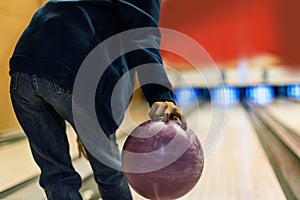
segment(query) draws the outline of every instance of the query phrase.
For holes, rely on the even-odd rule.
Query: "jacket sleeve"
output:
[[[131,36],[131,42],[136,43],[138,49],[125,55],[130,69],[136,67],[136,69],[138,76],[144,95],[150,106],[156,101],[173,101],[174,103],[172,88],[163,65],[160,49],[161,34],[158,27],[160,12],[160,0],[114,0],[120,16],[122,31],[134,29],[138,30],[133,32],[136,36]],[[146,28],[148,27],[155,27],[147,32],[136,28]],[[142,68],[137,66],[148,64]],[[147,48],[143,47],[143,44],[146,44]],[[133,39],[138,38],[140,39]]]

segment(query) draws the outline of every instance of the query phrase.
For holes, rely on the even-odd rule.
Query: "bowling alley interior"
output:
[[[300,55],[299,0],[215,0],[211,1],[193,0],[161,0],[160,18],[159,25],[161,29],[161,54],[166,72],[173,88],[174,100],[186,118],[188,128],[194,132],[201,144],[202,171],[198,171],[201,175],[190,189],[176,199],[185,200],[300,200]],[[0,72],[0,200],[40,200],[48,198],[39,184],[40,170],[32,156],[27,137],[16,119],[10,97],[9,61],[19,38],[37,10],[48,2],[47,0],[1,0],[0,5]],[[118,145],[121,153],[125,142],[132,131],[142,123],[149,120],[149,107],[138,82],[122,122],[116,133]],[[71,125],[66,121],[67,136],[69,141],[72,163],[82,179],[81,195],[84,200],[98,200],[102,199],[93,176],[93,172],[88,160],[79,155],[77,147],[77,136]],[[174,199],[174,197],[161,197],[157,194],[150,198],[129,184],[133,200],[160,199]],[[155,187],[150,183],[141,186],[146,189],[151,188],[155,194]],[[190,167],[191,174],[200,169]],[[177,182],[169,180],[171,187]],[[173,187],[185,187],[184,183]],[[179,175],[186,172],[178,170]]]

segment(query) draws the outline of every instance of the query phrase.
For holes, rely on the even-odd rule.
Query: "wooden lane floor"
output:
[[[204,147],[204,151],[208,154],[205,158],[205,167],[201,179],[191,192],[190,192],[179,200],[236,200],[261,200],[281,200],[286,199],[270,164],[260,144],[246,112],[241,106],[235,106],[227,110],[223,129],[220,136],[211,152],[206,146],[207,131],[213,126],[212,119],[212,109],[209,103],[198,111],[191,113],[187,116],[189,125],[192,126],[199,123],[199,126],[195,132],[199,133],[199,137]],[[22,179],[29,178],[23,176],[35,176],[39,171],[33,162],[26,142],[19,142],[17,146],[0,149],[1,165],[1,177],[0,181],[2,189],[6,188],[15,183],[8,183],[12,180],[22,181]],[[128,133],[137,125],[147,119],[147,106],[141,104],[130,107],[125,120],[118,134],[118,141],[121,148],[126,136],[124,132]],[[75,135],[71,133],[71,151],[72,157],[77,156],[76,139]],[[133,196],[134,200],[142,200],[146,199],[136,194],[133,190]],[[38,191],[31,189],[32,199],[36,199]],[[128,119],[132,119],[133,123],[128,123]],[[91,172],[88,166],[85,170]],[[199,115],[199,122],[196,120]]]
[[[297,103],[285,100],[276,100],[276,101],[265,108],[272,116],[281,122],[286,126],[291,129],[300,136],[300,126],[299,122],[300,116],[300,103]]]
[[[182,200],[246,200],[282,200],[286,199],[267,157],[249,120],[247,113],[240,105],[228,109],[224,122],[224,126],[220,137],[212,151],[205,157],[205,165],[203,173],[198,183],[191,192],[179,199]],[[205,143],[206,134],[208,129],[215,123],[212,123],[212,109],[210,104],[188,115],[188,124],[194,125],[198,115],[200,120],[197,132],[202,143]],[[141,122],[146,119],[145,110],[142,109],[132,110],[131,118],[137,119]],[[142,200],[146,199],[132,191],[134,200]],[[123,143],[122,136],[119,141],[121,147]],[[124,130],[129,131],[130,127],[125,126]],[[201,144],[206,148],[207,144]],[[204,149],[205,152],[210,149]]]
[[[40,173],[40,170],[34,161],[30,151],[29,145],[27,139],[23,139],[13,144],[9,144],[1,147],[0,150],[1,165],[0,166],[0,199],[2,199],[2,193],[15,187],[20,184],[24,184],[26,181],[26,188],[13,189],[14,191],[12,194],[10,191],[8,196],[3,198],[10,200],[19,200],[23,199],[25,200],[29,199],[36,200],[47,199],[43,191],[39,185],[37,177]],[[68,139],[70,143],[70,154],[73,159],[77,157],[78,153],[76,139],[76,134],[69,124],[67,127],[67,133]],[[75,169],[79,172],[82,177],[87,177],[92,171],[90,166],[88,162],[82,156],[74,165]]]

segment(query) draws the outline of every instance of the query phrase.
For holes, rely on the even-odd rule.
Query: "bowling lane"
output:
[[[35,163],[32,157],[29,146],[28,141],[25,139],[12,144],[9,144],[1,147],[0,150],[1,165],[0,166],[0,198],[1,200],[2,193],[11,188],[16,186],[36,177],[40,174],[40,170]],[[14,200],[21,199],[44,199],[46,198],[44,193],[38,185],[38,181],[36,180],[29,187],[23,188],[19,191],[16,191],[3,199],[10,199]],[[78,153],[75,133],[71,126],[67,126],[67,132],[68,138],[70,142],[70,152],[73,159],[77,157]],[[84,158],[80,158],[75,167],[80,173],[82,177],[86,177],[90,175],[92,171],[88,163]]]
[[[205,162],[204,171],[200,180],[193,190],[179,200],[200,200],[198,199],[213,200],[217,199],[224,200],[258,199],[265,200],[272,199],[282,200],[286,199],[264,151],[249,120],[248,116],[245,110],[240,106],[233,107],[228,110],[224,122],[224,127],[219,139],[215,145],[212,151],[209,150],[211,145],[207,144],[205,138],[210,138],[206,134],[210,127],[215,126],[212,122],[212,110],[210,103],[205,106],[200,108],[200,111],[196,111],[188,115],[188,122],[191,127],[198,123],[196,115],[200,117],[200,121],[199,126],[196,132],[199,133],[199,137],[204,147],[205,154],[209,154],[205,158]],[[139,117],[139,112],[144,113],[142,109],[132,110],[131,116],[143,121],[145,116]],[[146,199],[132,191],[134,200],[142,200]],[[122,144],[122,140],[120,140],[120,147]]]
[[[216,126],[212,123],[213,115],[213,110],[210,103],[205,105],[197,111],[187,114],[189,127],[197,127],[197,132],[204,148],[205,154],[209,154],[205,157],[205,162],[204,171],[200,180],[193,190],[179,200],[197,200],[201,199],[210,200],[221,199],[219,200],[244,199],[260,199],[265,200],[272,199],[281,200],[286,199],[279,184],[268,160],[261,146],[253,128],[244,109],[240,106],[233,107],[228,110],[224,122],[223,131],[215,145],[209,145],[208,139],[212,137],[206,134],[210,127]],[[2,148],[0,152],[2,160],[1,191],[25,179],[34,176],[39,172],[33,162],[28,148],[28,144],[24,141],[15,146]],[[126,134],[130,132],[134,127],[148,118],[146,104],[136,104],[130,108],[118,134],[118,142],[122,148]],[[76,142],[71,142],[71,152],[73,158],[77,155]],[[28,197],[29,193],[37,197],[40,192],[33,189],[22,194]],[[133,191],[133,200],[146,200]],[[25,165],[16,165],[11,163],[19,163],[20,160],[30,162]],[[70,140],[75,141],[75,135],[70,130]],[[88,166],[83,171],[92,173]],[[274,110],[279,109],[276,102]],[[22,168],[14,168],[9,166],[13,165]],[[290,110],[296,110],[292,105]],[[285,104],[282,104],[282,108],[285,109]],[[33,187],[40,189],[37,185]],[[23,167],[28,165],[28,169]],[[286,113],[291,112],[287,109]],[[211,152],[211,146],[214,146]]]
[[[299,134],[300,137],[300,126],[299,122],[300,116],[300,104],[298,103],[285,100],[276,100],[275,102],[266,107],[266,109],[273,117],[277,119],[285,125],[290,128],[295,132]]]
[[[27,180],[39,175],[40,172],[37,166],[34,162],[30,152],[29,146],[27,140],[24,140],[19,142],[14,145],[0,148],[1,165],[0,176],[1,177],[0,182],[0,192],[1,192]],[[19,164],[22,163],[22,165]]]

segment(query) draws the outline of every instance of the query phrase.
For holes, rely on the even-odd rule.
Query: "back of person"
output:
[[[65,121],[67,121],[76,129],[73,117],[72,103],[74,82],[78,71],[87,55],[98,45],[102,42],[118,33],[131,29],[145,27],[158,27],[160,0],[82,0],[78,1],[60,0],[51,0],[35,13],[30,23],[21,36],[10,60],[10,69],[11,81],[10,90],[13,107],[18,120],[28,138],[33,157],[41,170],[40,185],[44,189],[48,199],[53,200],[81,200],[82,198],[79,192],[82,182],[78,173],[74,170],[70,156]],[[153,84],[142,88],[147,101],[151,107],[150,112],[150,118],[163,118],[167,120],[172,116],[182,119],[184,125],[186,125],[184,118],[178,107],[174,103],[171,85],[164,70],[159,49],[155,48],[149,50],[141,48],[112,62],[110,67],[103,77],[99,77],[98,88],[106,88],[95,94],[96,102],[95,106],[99,123],[104,127],[107,138],[111,141],[110,147],[98,147],[108,149],[115,160],[120,160],[120,153],[116,142],[115,131],[118,127],[112,115],[110,97],[115,83],[128,70],[145,63],[154,63],[160,66],[155,78],[164,82],[167,87]],[[128,184],[124,177],[122,171],[110,167],[96,159],[89,149],[85,149],[89,161],[93,169],[95,179],[103,200],[128,200],[132,199]],[[152,46],[159,47],[160,35],[151,35],[158,38]],[[119,114],[123,115],[125,107]],[[86,134],[95,130],[89,129]]]

